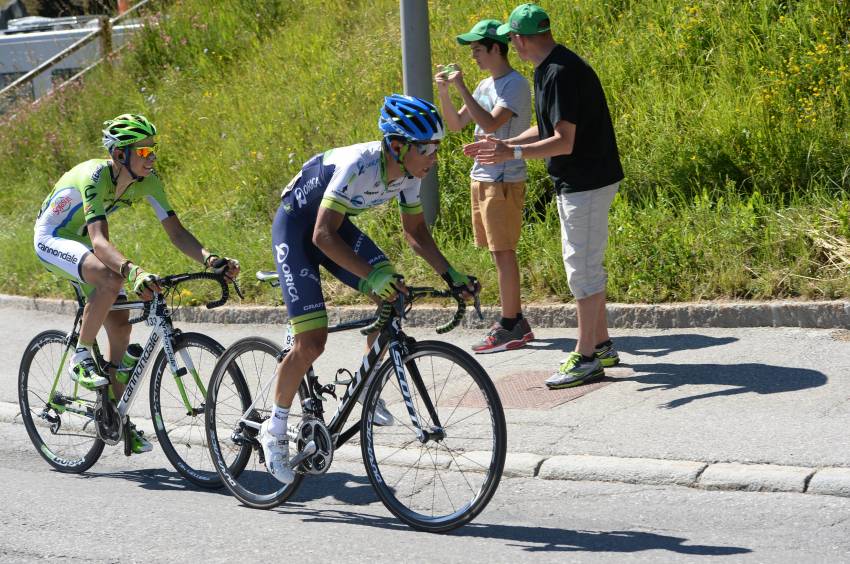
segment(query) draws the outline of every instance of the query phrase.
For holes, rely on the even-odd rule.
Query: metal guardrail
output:
[[[32,81],[38,76],[81,48],[98,36],[101,36],[101,52],[103,56],[94,63],[79,73],[70,78],[53,90],[58,90],[70,82],[76,80],[88,71],[107,59],[113,52],[112,29],[115,24],[150,2],[152,0],[142,0],[121,14],[112,19],[105,16],[100,17],[100,26],[85,36],[3,88],[0,92],[0,99],[17,88]]]

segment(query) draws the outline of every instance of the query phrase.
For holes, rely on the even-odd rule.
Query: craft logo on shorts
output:
[[[59,215],[66,211],[71,204],[72,200],[71,196],[66,195],[53,201],[52,212],[55,215]]]

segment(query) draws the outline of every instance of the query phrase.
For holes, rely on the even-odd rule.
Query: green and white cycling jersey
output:
[[[34,228],[34,246],[36,254],[48,270],[60,276],[84,283],[80,269],[84,258],[91,250],[92,245],[86,229],[88,224],[105,218],[115,212],[144,199],[151,205],[160,221],[175,215],[165,195],[162,183],[154,170],[148,177],[132,183],[119,199],[115,197],[116,188],[109,159],[94,159],[79,164],[62,176],[42,205]],[[86,294],[94,288],[84,284]]]
[[[315,218],[319,207],[326,207],[347,215],[356,215],[397,197],[402,213],[423,213],[420,198],[420,179],[410,176],[405,176],[388,183],[386,177],[386,165],[381,141],[373,141],[329,150],[310,159],[284,189],[281,195],[284,208],[290,215],[299,217],[310,216]]]
[[[36,235],[66,238],[90,244],[86,229],[87,224],[103,219],[117,211],[144,199],[154,208],[157,218],[161,221],[174,214],[165,194],[162,182],[154,170],[145,178],[132,183],[120,197],[116,199],[116,181],[112,177],[111,161],[107,159],[93,159],[79,164],[67,172],[59,179],[50,195],[43,202],[35,225]]]

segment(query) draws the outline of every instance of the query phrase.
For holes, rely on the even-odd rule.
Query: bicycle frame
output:
[[[187,351],[181,351],[181,356],[187,368],[179,368],[176,359],[173,347],[174,340],[179,331],[174,329],[171,319],[169,309],[162,294],[157,293],[151,302],[134,301],[120,302],[113,304],[110,311],[122,311],[145,310],[151,312],[129,321],[131,324],[143,321],[153,329],[140,357],[129,378],[124,391],[117,405],[117,412],[122,419],[127,415],[141,387],[146,368],[160,346],[164,348],[167,361],[188,414],[192,414],[193,409],[183,386],[182,378],[187,372],[191,372],[192,376],[202,393],[206,395],[206,389]],[[74,285],[78,303],[73,329],[53,383],[48,404],[60,413],[66,411],[93,418],[94,414],[90,406],[80,409],[67,405],[61,405],[55,401],[55,392],[65,365],[65,361],[73,343],[79,338],[79,330],[85,305],[85,299],[79,287]],[[74,384],[74,400],[78,401],[79,384]]]
[[[356,403],[356,399],[366,386],[370,384],[381,365],[380,360],[388,349],[393,361],[401,392],[419,440],[424,442],[428,434],[421,426],[414,407],[406,372],[402,359],[406,352],[406,343],[409,338],[402,331],[399,317],[394,315],[383,328],[368,351],[362,358],[360,367],[352,377],[339,401],[337,410],[327,427],[334,442],[334,449],[338,448],[356,434],[360,428],[360,420],[344,431],[342,430]],[[311,365],[304,377],[304,383],[310,396],[304,401],[305,412],[323,419],[323,411],[319,396],[323,390]],[[261,424],[248,418],[257,402],[266,395],[278,378],[276,374],[264,387],[241,417],[239,424],[247,426],[259,431]],[[337,332],[366,326],[372,320],[364,320],[337,325],[328,329],[329,333]],[[426,393],[421,394],[434,421],[438,422],[437,415]],[[420,392],[425,391],[419,374],[413,374],[414,383]],[[285,348],[281,354],[281,358],[289,350]],[[293,459],[293,465],[297,464],[297,459]]]

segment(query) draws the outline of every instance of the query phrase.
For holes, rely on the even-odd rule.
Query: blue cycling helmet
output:
[[[437,109],[432,103],[417,97],[396,94],[392,94],[384,98],[384,103],[381,109],[378,125],[385,137],[390,136],[399,136],[413,142],[439,141],[443,138],[445,133],[442,119]]]

